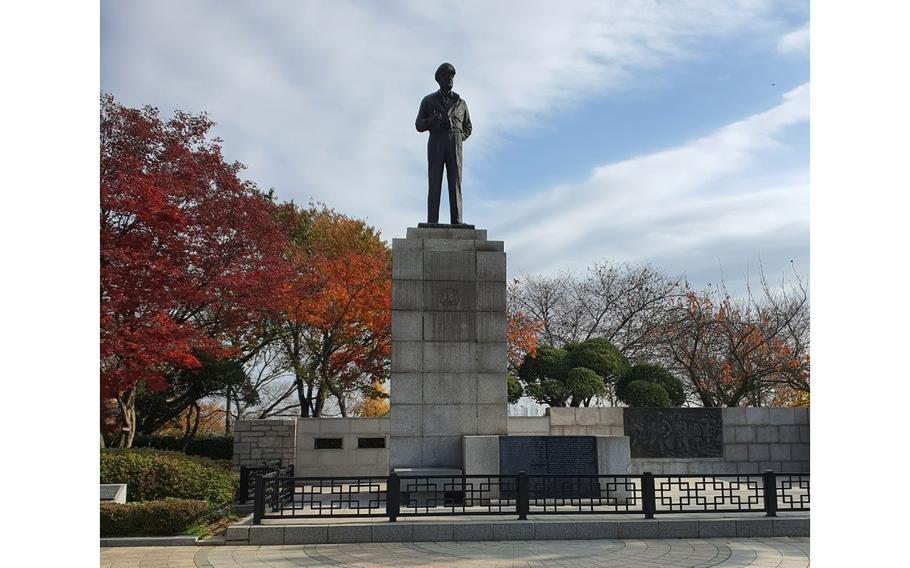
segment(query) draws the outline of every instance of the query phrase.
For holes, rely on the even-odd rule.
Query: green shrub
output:
[[[183,452],[183,439],[179,436],[157,435],[147,436],[149,435],[136,435],[133,441],[133,448],[150,448],[164,450],[178,451]]]
[[[660,385],[668,395],[669,402],[666,406],[678,407],[685,404],[685,396],[682,382],[662,366],[654,364],[637,364],[628,369],[618,380],[616,384],[616,395],[623,401],[632,406],[636,406],[629,402],[627,388],[632,382],[643,381]]]
[[[233,435],[205,435],[192,438],[187,444],[185,454],[190,455],[198,455],[215,459],[231,460],[233,456]],[[134,441],[133,446],[137,448],[146,447],[164,450],[184,451],[184,437],[177,435],[155,435],[151,436],[137,436]]]
[[[204,500],[213,505],[226,505],[234,500],[239,482],[239,474],[231,471],[229,462],[221,462],[197,456],[187,456],[181,453],[146,449],[130,449],[126,450],[101,450],[100,483],[126,483],[128,500],[132,502],[171,498]]]
[[[545,345],[538,347],[534,357],[527,353],[517,371],[519,376],[526,384],[525,393],[541,403],[556,407],[563,406],[575,406],[605,392],[605,385],[628,369],[628,361],[606,338],[596,338],[579,343],[567,343],[564,349]]]
[[[211,513],[210,505],[201,500],[172,499],[174,500],[160,500],[126,504],[104,503],[100,504],[100,517],[101,537],[146,536],[177,536],[196,528]]]
[[[644,407],[663,408],[669,406],[669,396],[665,389],[658,384],[650,382],[637,380],[628,384],[626,388],[626,403],[633,407]]]

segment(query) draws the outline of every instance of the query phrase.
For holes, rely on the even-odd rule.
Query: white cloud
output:
[[[431,75],[440,61],[450,60],[459,70],[455,89],[465,94],[477,128],[470,143],[471,161],[488,156],[504,136],[512,136],[585,97],[633,84],[649,72],[693,56],[700,44],[759,27],[774,14],[776,3],[770,0],[658,2],[603,1],[558,3],[546,1],[352,2],[264,1],[249,3],[163,1],[149,2],[103,2],[102,85],[128,105],[146,104],[207,111],[218,121],[226,155],[249,165],[247,176],[265,187],[276,186],[280,197],[305,201],[311,196],[380,226],[387,237],[396,236],[425,216],[425,136],[415,132],[413,122],[420,98],[436,88]],[[600,175],[618,175],[612,169]]]
[[[494,233],[509,244],[510,264],[532,271],[547,271],[582,266],[599,257],[615,260],[669,259],[698,256],[704,250],[725,250],[725,243],[738,242],[745,257],[761,251],[762,243],[778,244],[782,235],[792,236],[790,250],[804,251],[808,226],[808,173],[805,167],[769,174],[764,157],[771,153],[792,151],[780,141],[789,127],[809,121],[809,87],[805,84],[783,95],[779,105],[724,127],[707,136],[664,151],[633,158],[595,168],[583,184],[558,186],[529,198],[520,205],[491,203],[487,213],[490,219],[501,219]],[[515,211],[514,215],[503,220],[501,211]]]
[[[807,53],[810,45],[810,33],[809,22],[806,22],[803,26],[782,36],[777,45],[778,51],[783,54],[798,53]]]

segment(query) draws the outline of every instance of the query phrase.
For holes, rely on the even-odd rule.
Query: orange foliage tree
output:
[[[353,408],[353,415],[361,417],[379,417],[388,413],[390,409],[390,402],[388,397],[388,393],[382,383],[377,380],[373,381],[371,391],[366,393],[363,399],[358,402]]]
[[[507,342],[507,361],[510,372],[515,373],[526,356],[536,357],[538,340],[537,339],[543,328],[542,323],[518,310],[508,313],[506,334]]]
[[[687,282],[684,287],[685,293],[674,299],[663,326],[664,354],[672,368],[687,378],[692,392],[705,407],[776,404],[781,405],[807,405],[809,398],[809,321],[807,289],[799,282],[792,286],[773,290],[763,278],[760,296],[735,301],[724,289],[713,291],[693,291]]]
[[[287,258],[295,271],[282,290],[276,325],[284,363],[293,375],[301,416],[321,416],[331,398],[343,416],[348,416],[348,396],[357,391],[368,392],[374,383],[388,378],[391,326],[391,253],[377,231],[360,220],[350,218],[326,207],[312,204],[305,210],[289,203],[282,206],[281,217],[290,237]]]

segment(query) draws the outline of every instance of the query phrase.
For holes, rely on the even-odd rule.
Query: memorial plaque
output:
[[[596,442],[594,436],[500,436],[500,474],[516,474],[523,470],[530,475],[597,475],[597,457]],[[590,495],[596,482],[589,479],[532,479],[528,482],[531,498],[544,497],[578,497]],[[505,496],[511,495],[514,489],[511,483],[504,479],[501,490]]]
[[[536,436],[505,437],[501,436],[499,440],[500,450],[500,474],[515,474],[523,470],[530,474],[547,474],[547,450],[546,437]]]
[[[623,408],[624,433],[630,438],[631,458],[682,458],[723,457],[723,429],[721,408],[673,408],[669,409],[647,408]]]

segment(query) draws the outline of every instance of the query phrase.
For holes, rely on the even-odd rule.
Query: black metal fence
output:
[[[282,468],[280,460],[264,461],[259,465],[253,466],[240,466],[240,478],[237,497],[237,504],[245,504],[252,499],[255,491],[255,480],[260,476],[270,473],[276,473]]]
[[[657,514],[690,513],[760,512],[775,517],[778,511],[809,511],[809,474],[766,472],[759,474],[695,475],[656,475],[646,472],[640,475],[544,475],[520,473],[511,475],[450,475],[343,477],[293,477],[293,465],[254,476],[254,525],[268,519],[297,518],[319,518],[388,517],[392,522],[402,516],[514,515],[523,520],[529,515],[570,514],[638,514],[651,519]]]

